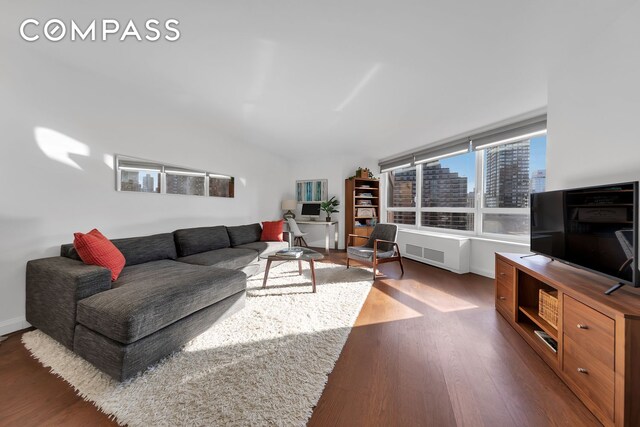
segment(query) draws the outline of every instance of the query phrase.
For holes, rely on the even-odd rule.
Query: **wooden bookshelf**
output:
[[[357,239],[351,244],[363,244],[373,230],[373,222],[378,222],[380,215],[380,181],[376,179],[364,178],[353,178],[345,180],[345,248],[349,243],[349,234],[361,235],[363,239]],[[375,214],[373,217],[358,215],[358,208],[370,208],[374,210]],[[371,203],[366,205],[362,203]]]

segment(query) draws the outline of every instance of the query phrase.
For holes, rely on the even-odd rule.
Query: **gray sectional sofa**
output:
[[[259,223],[234,227],[217,226],[177,230],[172,233],[111,240],[127,260],[125,267],[116,281],[111,282],[111,272],[101,267],[83,264],[72,244],[61,245],[61,256],[28,261],[26,277],[26,320],[118,381],[123,381],[161,360],[216,323],[244,307],[247,277],[263,271],[265,262],[259,259],[260,254],[270,253],[287,247],[289,242],[260,242],[261,228]]]

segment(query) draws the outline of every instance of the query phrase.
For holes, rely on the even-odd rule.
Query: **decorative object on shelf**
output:
[[[359,178],[373,178],[373,175],[368,168],[358,168],[356,171],[356,177]]]
[[[318,179],[316,180],[300,180],[296,181],[296,202],[319,202],[327,200],[328,192],[328,179]]]
[[[355,204],[358,206],[371,206],[372,204],[372,200],[360,199],[362,200],[357,200],[359,201]]]
[[[357,217],[366,218],[372,218],[376,216],[376,213],[374,208],[357,208],[356,215]]]
[[[545,320],[549,323],[557,330],[558,316],[558,294],[557,290],[551,290],[539,289],[539,316]]]
[[[372,193],[360,193],[356,195],[358,196],[356,197],[368,197],[370,198],[374,197]]]
[[[329,222],[331,221],[331,214],[339,212],[336,208],[339,204],[338,200],[333,195],[330,199],[321,203],[320,208],[322,211],[326,212],[327,216],[326,217],[326,221]]]
[[[356,170],[355,175],[349,177],[348,179],[352,179],[356,178],[361,179],[375,179],[375,178],[373,174],[368,168],[358,167]]]
[[[283,214],[283,217],[285,220],[289,218],[294,218],[294,220],[296,216],[293,210],[297,209],[297,204],[296,200],[283,200],[281,204],[281,210],[285,211],[288,211]]]

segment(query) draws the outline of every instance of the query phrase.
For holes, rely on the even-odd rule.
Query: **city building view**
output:
[[[125,170],[121,170],[121,191],[146,192],[152,192],[159,193],[160,191],[159,172],[151,173],[146,173],[137,171]]]
[[[197,176],[181,174],[174,174],[166,173],[166,193],[170,194],[196,195],[205,196],[205,176]]]
[[[488,148],[485,150],[484,191],[484,207],[491,208],[528,208],[530,178],[529,173],[530,149],[528,140],[511,144]]]
[[[532,193],[537,193],[544,192],[546,187],[546,169],[536,170],[532,173],[530,191]]]
[[[222,197],[234,197],[234,177],[228,177],[224,176],[219,177],[209,176],[209,196]]]
[[[484,168],[483,179],[483,208],[511,208],[528,209],[530,193],[545,192],[546,169],[538,167],[544,165],[546,138],[542,137],[484,149],[482,155]],[[422,175],[420,208],[474,208],[476,195],[475,186],[475,163],[469,161],[469,154],[422,165]],[[417,169],[413,167],[388,172],[387,206],[391,208],[416,208],[416,192]],[[483,213],[482,220],[482,232],[519,235],[529,233],[529,215],[525,213],[494,213]],[[475,214],[471,212],[431,212],[421,212],[420,225],[428,227],[474,231]],[[409,211],[388,211],[387,218],[389,222],[416,225],[416,209]]]
[[[422,172],[422,188],[421,207],[425,208],[432,207],[473,207],[474,199],[474,192],[468,193],[468,179],[444,166],[439,162],[423,165]],[[416,187],[416,168],[408,168],[395,171],[390,174],[388,194],[390,207],[415,207]],[[473,213],[433,212],[421,212],[421,222],[423,226],[464,230],[473,230]],[[415,212],[388,212],[388,221],[404,224],[415,224]]]

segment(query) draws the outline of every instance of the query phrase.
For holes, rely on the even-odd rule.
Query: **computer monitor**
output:
[[[301,211],[301,215],[310,219],[318,219],[320,216],[320,203],[303,203],[302,206]]]

